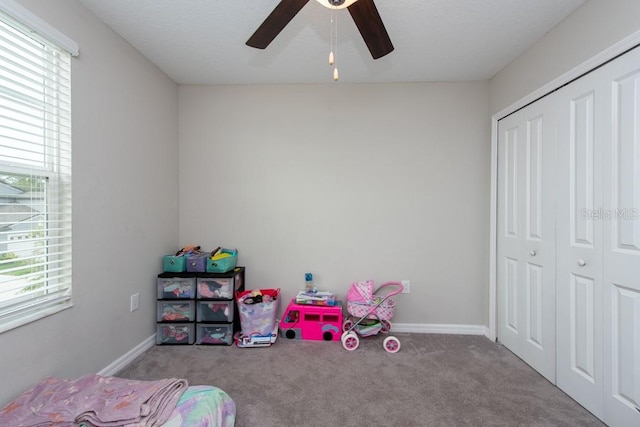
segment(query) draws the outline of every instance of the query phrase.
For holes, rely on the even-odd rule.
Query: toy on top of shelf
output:
[[[203,254],[205,253],[201,251],[201,246],[197,245],[187,245],[176,252],[175,256],[180,256],[199,255]]]
[[[331,306],[336,305],[336,301],[335,294],[330,292],[312,291],[300,291],[297,295],[295,299],[297,304],[311,305],[326,305]]]

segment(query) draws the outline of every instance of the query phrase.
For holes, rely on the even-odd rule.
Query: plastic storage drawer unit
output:
[[[156,342],[157,345],[166,344],[193,344],[195,340],[195,323],[162,323],[157,325]]]
[[[231,345],[233,342],[233,324],[229,323],[230,324],[197,324],[197,333],[196,344],[203,345]]]
[[[209,275],[200,274],[197,280],[197,299],[233,299],[234,295],[234,277],[208,277]]]
[[[191,277],[185,275],[181,275],[169,273],[163,273],[158,275],[157,282],[157,299],[194,299],[196,292],[195,285],[196,279],[191,274]]]
[[[191,300],[164,300],[160,301],[157,301],[157,322],[193,322],[195,319],[195,301]]]
[[[234,301],[197,301],[197,322],[233,322],[234,316]]]

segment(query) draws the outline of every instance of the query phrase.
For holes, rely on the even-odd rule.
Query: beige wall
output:
[[[440,83],[353,85],[348,84],[209,87],[189,86],[180,87],[180,239],[183,244],[200,244],[210,249],[218,245],[239,248],[239,262],[247,267],[248,288],[282,287],[284,303],[304,286],[304,272],[314,272],[316,286],[344,297],[350,283],[357,280],[411,280],[412,294],[398,296],[395,323],[488,325],[488,284],[489,138],[488,83],[478,83]]]
[[[550,31],[540,40],[494,77],[490,83],[490,112],[494,114],[603,51],[615,43],[640,30],[640,0],[590,0]]]
[[[158,253],[174,250],[178,242],[176,225],[178,221],[177,198],[177,135],[178,97],[177,86],[153,65],[74,0],[22,0],[21,4],[79,43],[81,55],[72,61],[73,155],[73,263],[74,308],[0,335],[0,365],[2,369],[0,388],[0,406],[44,377],[50,375],[72,377],[101,370],[154,333],[155,301],[154,280],[160,265]],[[129,296],[136,291],[141,295],[141,310],[129,313]]]

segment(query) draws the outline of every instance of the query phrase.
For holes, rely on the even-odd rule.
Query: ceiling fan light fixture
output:
[[[319,3],[325,7],[332,9],[344,9],[348,7],[352,4],[356,2],[358,0],[315,0]]]
[[[315,0],[328,9],[337,16],[337,11],[346,8],[351,16],[373,58],[378,59],[392,52],[394,48],[373,0]],[[280,0],[278,4],[262,23],[246,43],[249,46],[260,49],[265,49],[285,27],[310,0]],[[337,61],[337,52],[334,52],[335,57]]]

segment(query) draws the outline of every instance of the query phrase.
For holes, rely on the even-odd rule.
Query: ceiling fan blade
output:
[[[388,54],[395,49],[391,41],[373,0],[359,0],[349,6],[348,9],[370,52],[375,60]]]
[[[281,0],[280,2],[249,39],[246,43],[249,46],[261,49],[265,49],[294,17],[310,0]]]

